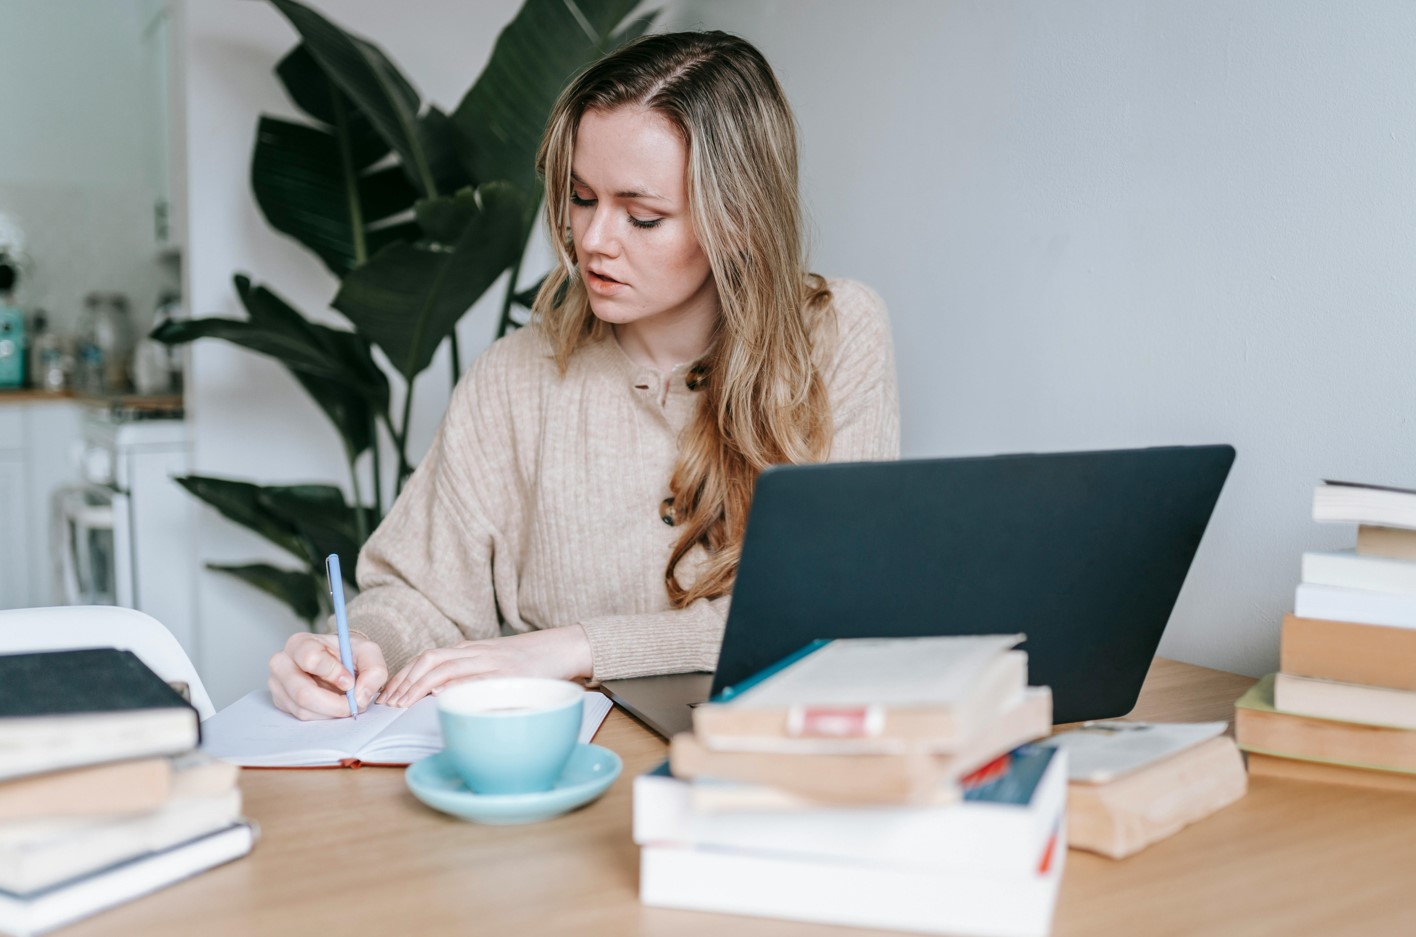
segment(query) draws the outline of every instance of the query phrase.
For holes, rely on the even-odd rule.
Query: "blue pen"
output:
[[[330,554],[326,560],[326,568],[336,623],[341,662],[351,675],[355,674],[354,665],[347,620],[340,562],[337,554]],[[352,685],[346,692],[350,709],[350,715],[357,718],[358,708],[354,689]]]

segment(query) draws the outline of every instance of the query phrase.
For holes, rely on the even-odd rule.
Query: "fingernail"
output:
[[[353,687],[354,683],[353,679],[346,675],[344,675],[339,677],[337,684],[341,690],[347,690]]]

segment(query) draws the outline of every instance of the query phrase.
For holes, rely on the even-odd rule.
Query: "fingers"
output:
[[[400,700],[410,686],[430,670],[453,654],[454,648],[434,648],[421,653],[394,678],[386,689],[382,699],[385,704],[397,706],[408,705]]]
[[[410,681],[393,705],[400,706],[410,706],[429,694],[453,683],[492,675],[497,672],[495,660],[487,655],[464,654],[446,659],[429,668],[418,678]]]
[[[366,709],[387,682],[388,675],[382,652],[378,645],[371,641],[362,641],[355,644],[353,649],[357,681],[355,685],[355,693],[360,710]]]
[[[354,685],[354,675],[344,668],[340,660],[337,639],[332,635],[306,634],[295,634],[286,644],[285,653],[299,669],[306,673],[322,679],[341,690],[346,690]]]
[[[271,658],[268,683],[273,703],[280,709],[303,720],[323,719],[349,716],[349,707],[345,694],[322,687],[314,677],[300,669],[288,655],[282,652]]]

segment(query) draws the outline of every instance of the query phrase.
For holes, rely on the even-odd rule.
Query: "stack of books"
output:
[[[694,711],[694,732],[672,739],[669,762],[634,782],[634,839],[641,847],[641,900],[649,905],[917,931],[1017,937],[1048,934],[1065,858],[1066,754],[1027,743],[1050,734],[1051,691],[1026,686],[1027,661],[1014,636],[836,640],[816,643]]]
[[[1285,616],[1281,638],[1280,672],[1266,677],[1236,703],[1236,739],[1248,755],[1250,773],[1416,791],[1416,490],[1325,481],[1315,492],[1313,514],[1315,521],[1359,524],[1355,550],[1305,553],[1293,614]]]
[[[243,820],[235,768],[197,751],[199,724],[196,710],[130,652],[110,648],[0,655],[0,932],[15,935],[41,934],[247,854],[253,845],[253,827]]]

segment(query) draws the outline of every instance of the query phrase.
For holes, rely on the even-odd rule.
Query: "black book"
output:
[[[176,754],[195,748],[200,739],[199,716],[194,708],[129,650],[102,648],[0,655],[0,779],[131,758]]]

